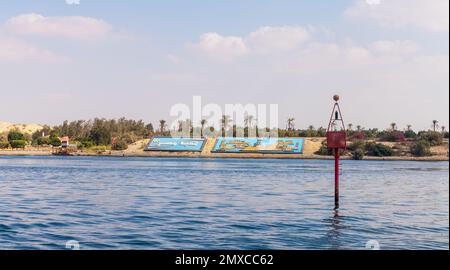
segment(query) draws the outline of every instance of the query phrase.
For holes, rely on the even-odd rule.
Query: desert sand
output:
[[[20,132],[28,134],[31,134],[43,128],[43,126],[42,125],[34,124],[13,124],[8,122],[0,121],[0,133],[4,133],[8,132],[12,130],[17,130]]]

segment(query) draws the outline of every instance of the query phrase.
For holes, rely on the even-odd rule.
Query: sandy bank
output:
[[[215,144],[215,139],[208,139],[202,152],[168,152],[144,151],[144,147],[148,144],[149,140],[142,140],[130,145],[128,149],[124,151],[105,151],[101,152],[91,151],[79,151],[73,154],[73,156],[99,156],[122,157],[141,157],[184,158],[233,158],[256,159],[309,159],[330,160],[334,158],[330,156],[322,156],[314,154],[321,146],[323,138],[307,138],[305,141],[303,154],[272,154],[250,153],[213,153],[212,150]],[[446,151],[435,151],[435,155],[428,157],[398,156],[386,157],[374,157],[366,156],[363,160],[371,160],[378,161],[382,160],[389,161],[449,161]],[[0,151],[0,156],[48,156],[52,155],[51,150],[48,149],[31,151],[30,150]],[[351,159],[351,156],[343,156],[342,159]],[[444,150],[448,147],[443,147]]]
[[[29,134],[31,134],[37,131],[42,129],[43,127],[42,125],[34,124],[14,124],[7,122],[0,121],[0,133],[6,133],[12,130],[16,130],[22,133]]]
[[[0,156],[51,156],[53,152],[49,151],[35,151],[21,150],[17,150],[11,151],[13,150],[8,150],[4,151],[0,150]]]

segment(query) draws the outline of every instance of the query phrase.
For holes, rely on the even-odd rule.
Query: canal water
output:
[[[366,249],[368,244],[383,249],[449,249],[449,162],[362,161],[343,161],[341,180],[341,209],[337,212],[333,211],[334,201],[333,162],[317,160],[255,160],[221,159],[119,158],[95,157],[0,157],[0,249],[65,249],[67,243],[79,244],[80,249]]]

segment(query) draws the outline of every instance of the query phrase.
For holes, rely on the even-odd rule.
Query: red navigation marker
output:
[[[333,149],[334,153],[335,163],[335,209],[339,209],[339,166],[340,152],[344,152],[346,148],[347,144],[347,138],[344,121],[341,112],[340,107],[338,102],[340,98],[337,94],[333,98],[335,102],[330,119],[327,131],[327,146],[329,149]]]

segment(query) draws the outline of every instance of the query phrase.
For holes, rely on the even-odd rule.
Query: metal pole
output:
[[[339,148],[335,148],[335,209],[338,209],[339,207]]]

